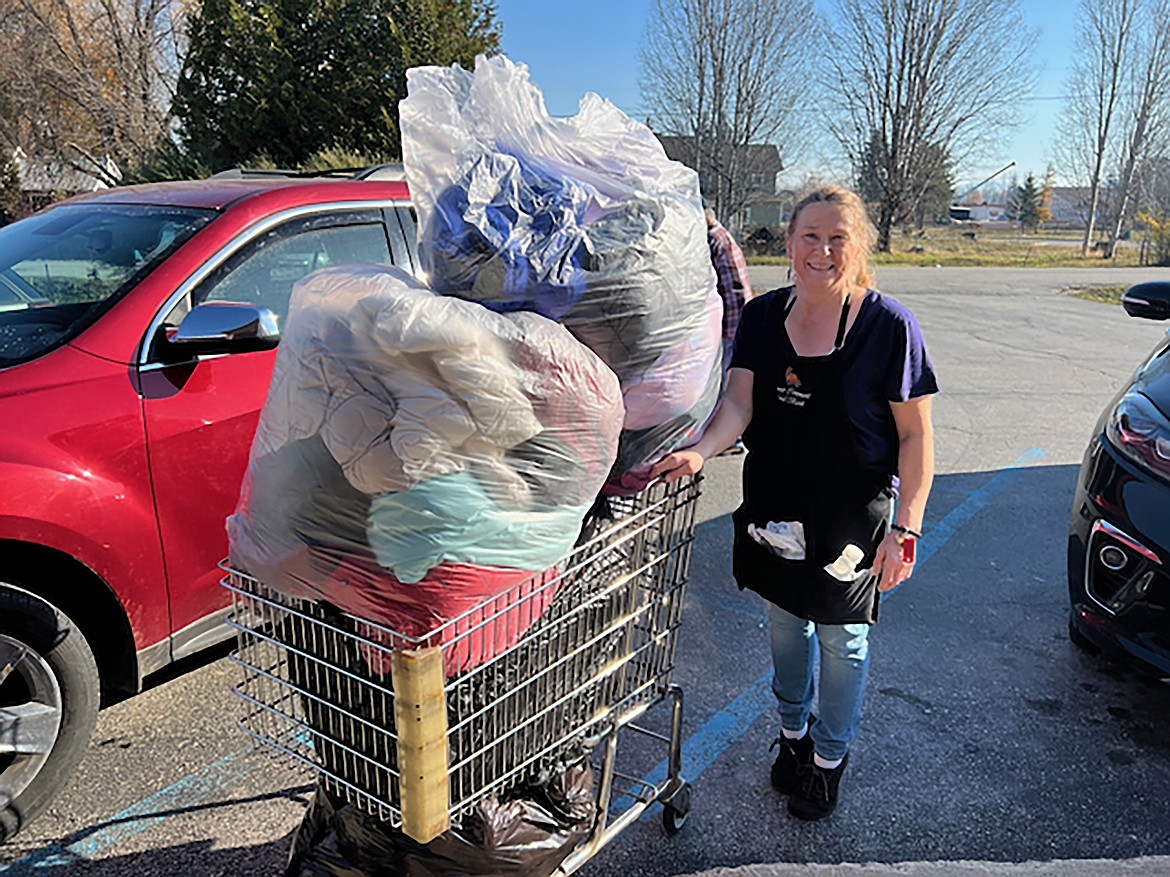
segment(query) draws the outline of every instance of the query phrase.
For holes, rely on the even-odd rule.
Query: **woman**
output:
[[[815,189],[796,204],[788,226],[787,252],[792,264],[793,285],[755,298],[744,306],[727,385],[718,411],[699,443],[660,460],[651,474],[672,480],[700,471],[706,459],[732,445],[741,434],[748,451],[743,470],[743,503],[734,514],[733,572],[740,587],[758,592],[770,602],[774,681],[782,726],[771,783],[788,798],[788,812],[802,819],[822,819],[834,810],[850,746],[858,732],[868,665],[867,629],[878,619],[879,591],[889,591],[910,577],[934,470],[931,398],[938,388],[918,323],[906,308],[874,291],[869,259],[874,235],[859,197],[847,189],[831,186]],[[814,681],[815,652],[819,647],[820,677]],[[819,715],[810,714],[816,687]]]

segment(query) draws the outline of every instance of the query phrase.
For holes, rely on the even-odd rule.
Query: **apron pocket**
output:
[[[810,578],[811,565],[807,559],[793,560],[781,556],[752,537],[747,531],[748,523],[754,523],[757,527],[766,526],[766,522],[754,522],[749,520],[746,512],[742,506],[732,514],[734,532],[733,551],[733,574],[740,589],[749,589],[787,610],[799,614],[801,607],[801,596]]]
[[[817,585],[807,595],[808,618],[826,624],[853,624],[858,623],[875,624],[878,618],[880,603],[876,586],[876,578],[871,571],[851,582],[842,582],[823,570],[819,570]]]

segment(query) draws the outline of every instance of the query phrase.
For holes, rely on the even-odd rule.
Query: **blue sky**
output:
[[[644,120],[639,86],[641,41],[655,0],[497,0],[497,10],[503,25],[503,51],[512,61],[528,65],[533,82],[543,90],[549,112],[555,115],[575,115],[580,98],[590,90],[608,99],[632,117]],[[1053,129],[1059,109],[1072,44],[1074,0],[1023,0],[1023,8],[1040,34],[1038,49],[1039,79],[1031,100],[1022,108],[1027,123],[1005,136],[1000,150],[975,163],[956,170],[957,184],[974,184],[1014,160],[1018,164],[996,182],[1018,173],[1020,180],[1030,171],[1042,178],[1052,153]],[[808,167],[824,166],[816,157],[809,157]]]

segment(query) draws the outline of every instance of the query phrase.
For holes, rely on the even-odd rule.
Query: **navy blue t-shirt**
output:
[[[893,476],[897,473],[898,435],[889,402],[902,402],[938,392],[938,386],[921,330],[913,314],[901,304],[869,289],[839,353],[842,357],[846,381],[846,403],[863,465]],[[784,324],[785,308],[790,290],[786,288],[772,291],[747,302],[741,316],[730,365],[757,373],[764,370],[769,358],[778,356],[778,343],[786,350],[792,350]]]

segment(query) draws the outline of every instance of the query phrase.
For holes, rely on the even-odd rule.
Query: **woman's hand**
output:
[[[903,550],[895,531],[889,531],[877,547],[873,571],[879,577],[878,584],[878,590],[883,592],[892,590],[912,576],[914,566],[914,561],[908,563],[903,560]]]
[[[700,453],[692,449],[685,449],[669,454],[652,467],[649,474],[651,479],[662,477],[668,484],[684,477],[697,474],[703,467],[705,459]]]

